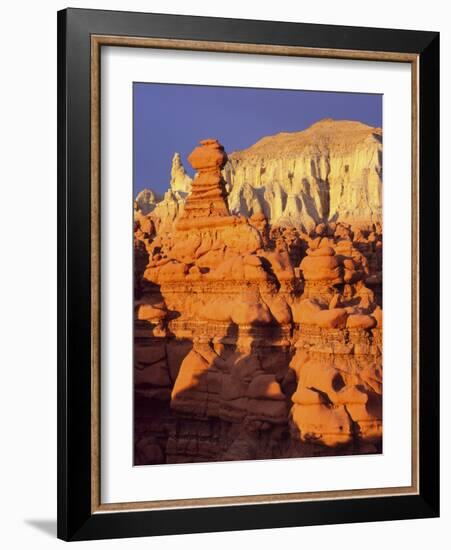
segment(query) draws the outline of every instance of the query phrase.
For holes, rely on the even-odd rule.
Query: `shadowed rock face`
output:
[[[271,223],[261,210],[246,216],[233,214],[224,177],[231,162],[217,140],[204,140],[188,158],[197,173],[182,208],[171,227],[158,222],[152,212],[146,215],[135,204],[135,331],[134,335],[135,435],[135,464],[140,464],[280,458],[381,452],[382,438],[382,311],[381,307],[382,229],[371,217],[354,225],[342,222],[320,222],[307,232],[304,224],[281,226]],[[323,147],[341,147],[352,162],[352,152],[368,133],[365,126],[359,135],[336,143],[329,140]],[[272,143],[262,140],[259,146],[268,158]],[[301,153],[307,145],[295,145]],[[281,146],[281,160],[287,151]]]

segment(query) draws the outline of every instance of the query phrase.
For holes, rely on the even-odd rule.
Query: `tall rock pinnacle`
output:
[[[192,181],[186,172],[181,160],[180,154],[176,152],[173,157],[172,161],[171,170],[171,175],[170,188],[173,192],[190,193]]]
[[[198,172],[192,184],[191,192],[186,201],[184,212],[180,221],[187,219],[230,216],[227,200],[227,194],[223,177],[221,171],[227,161],[227,156],[222,145],[215,139],[208,139],[200,142],[200,146],[196,147],[190,155],[188,159],[193,168]]]

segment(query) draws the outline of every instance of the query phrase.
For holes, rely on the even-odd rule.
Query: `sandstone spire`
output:
[[[222,145],[215,139],[208,139],[200,142],[200,146],[196,147],[188,158],[190,163],[197,173],[192,185],[191,193],[188,197],[185,206],[184,212],[180,219],[181,224],[183,227],[183,221],[189,219],[230,216],[227,200],[227,193],[225,187],[225,182],[221,174],[221,170],[227,161],[227,156]]]
[[[177,152],[175,152],[172,160],[171,171],[171,175],[170,188],[173,192],[190,193],[192,181],[186,172],[181,160],[180,154]]]

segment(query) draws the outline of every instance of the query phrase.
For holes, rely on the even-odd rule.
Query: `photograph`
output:
[[[234,18],[199,9],[197,14],[66,8],[58,12],[57,36],[58,216],[57,537],[73,541],[257,530],[322,526],[438,517],[440,513],[439,247],[440,35],[431,18],[417,19],[403,11],[394,25],[393,8],[373,11],[368,24],[330,4],[340,14],[336,23],[323,21],[323,4],[317,20],[255,17],[242,6]],[[382,546],[379,535],[367,538]]]
[[[130,236],[134,264],[133,313],[134,466],[383,454],[382,312],[383,308],[383,93],[367,93],[133,82],[133,196],[129,196],[134,218]]]

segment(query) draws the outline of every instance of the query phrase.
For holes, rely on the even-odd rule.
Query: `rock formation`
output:
[[[217,140],[203,140],[188,159],[197,173],[170,226],[152,212],[145,214],[135,205],[135,328],[134,337],[135,407],[135,464],[146,464],[314,456],[381,452],[382,439],[382,311],[381,307],[382,229],[372,205],[358,211],[354,223],[311,218],[312,224],[300,221],[287,225],[272,224],[264,207],[237,212],[230,206],[236,184],[226,184],[227,170],[235,161],[236,173],[243,174],[243,156],[230,160]],[[365,161],[352,158],[352,152],[365,158],[365,140],[372,142],[374,130],[363,126],[352,139],[345,130],[341,141],[325,140],[321,147],[328,151],[328,164],[317,156],[314,174],[311,170],[308,185],[318,191],[318,204],[328,207],[319,182],[338,182],[340,170],[334,167],[339,146],[350,168],[347,182],[354,182]],[[170,193],[181,193],[179,157],[174,157],[172,182],[177,181]],[[344,191],[329,204],[341,209],[347,196],[353,200],[344,180],[340,180]],[[282,171],[291,164],[283,152],[296,149],[290,141],[274,164]],[[295,153],[313,159],[313,149],[302,141]],[[269,142],[258,145],[269,167]],[[368,174],[365,185],[374,178]],[[364,209],[369,217],[360,217]]]
[[[231,153],[223,169],[223,174],[229,194],[228,201],[230,212],[248,217],[262,213],[272,226],[289,226],[300,227],[309,231],[322,222],[341,222],[368,229],[373,224],[382,222],[382,131],[359,122],[325,119],[300,132],[284,133],[265,137],[247,149]],[[159,207],[155,209],[154,215],[157,225],[170,226],[181,211],[186,195],[190,190],[191,180],[183,168],[180,157],[176,152],[172,164],[170,188]]]
[[[158,228],[160,232],[167,231],[171,231],[174,222],[183,212],[185,201],[191,189],[192,180],[188,175],[183,167],[179,153],[175,153],[172,160],[171,171],[171,177],[168,190],[163,197],[152,209],[152,220]],[[150,212],[142,212],[146,214]]]
[[[179,153],[175,153],[172,160],[171,171],[170,189],[175,193],[180,193],[186,196],[191,190],[192,179],[188,175],[185,170],[182,163],[181,158]]]
[[[135,200],[137,208],[140,212],[142,214],[146,215],[152,212],[161,200],[161,199],[155,192],[150,189],[144,189],[136,196]]]
[[[262,211],[272,224],[303,226],[309,230],[322,221],[340,221],[355,224],[381,222],[382,130],[358,122],[324,119],[302,132],[283,133],[263,138],[247,150],[230,154],[225,176],[231,188],[229,204],[232,211],[243,211],[247,215]]]
[[[210,225],[213,220],[218,217],[229,217],[230,213],[226,199],[225,183],[221,171],[227,160],[227,156],[218,140],[202,140],[200,146],[193,150],[188,159],[191,164],[197,171],[196,177],[191,187],[191,192],[186,200],[184,210],[177,224],[179,228],[197,227],[204,222]]]

